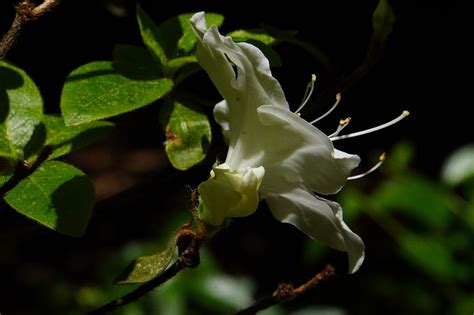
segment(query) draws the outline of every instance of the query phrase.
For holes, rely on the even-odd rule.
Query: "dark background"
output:
[[[96,261],[111,254],[131,239],[150,239],[162,234],[159,227],[173,211],[181,211],[189,205],[188,185],[195,187],[205,179],[217,153],[223,154],[225,150],[218,136],[208,158],[204,163],[184,173],[173,170],[164,156],[161,144],[165,138],[158,124],[158,106],[150,106],[113,119],[117,124],[117,131],[106,141],[68,158],[93,177],[103,191],[86,235],[79,239],[72,239],[47,230],[8,209],[1,209],[0,314],[45,314],[48,307],[39,300],[40,292],[60,278],[76,284],[95,281]],[[416,152],[413,168],[437,181],[441,164],[455,148],[473,141],[472,118],[469,114],[472,104],[470,54],[467,47],[472,38],[469,10],[454,1],[391,1],[397,18],[393,33],[389,37],[384,58],[374,67],[370,73],[344,94],[341,106],[320,128],[330,132],[340,117],[352,116],[354,130],[370,127],[394,118],[405,108],[412,114],[398,125],[375,134],[338,144],[338,148],[360,155],[366,161],[404,139],[414,144]],[[61,88],[68,73],[82,64],[97,60],[110,60],[114,45],[119,43],[142,45],[134,14],[135,1],[64,1],[54,11],[26,25],[17,43],[6,58],[26,71],[37,84],[45,100],[46,113],[58,113]],[[368,46],[371,32],[371,15],[378,1],[311,1],[294,1],[258,8],[249,3],[201,1],[141,1],[143,8],[158,22],[178,14],[204,10],[223,14],[226,19],[221,29],[223,33],[236,29],[257,27],[263,23],[283,29],[297,30],[300,38],[312,42],[325,52],[342,73],[349,73],[361,62]],[[251,274],[261,286],[261,292],[270,292],[279,281],[305,278],[305,272],[298,267],[298,257],[292,254],[301,249],[301,235],[291,228],[274,222],[265,208],[250,219],[238,220],[210,244],[227,272]],[[318,64],[300,49],[287,45],[276,46],[284,65],[273,70],[293,107],[299,102],[310,74],[319,70]],[[375,252],[368,251],[369,257],[359,273],[351,277],[342,275],[328,287],[340,292],[340,296],[325,296],[324,302],[344,305],[354,314],[360,314],[362,307],[356,307],[358,297],[350,293],[363,287],[360,276],[372,269],[380,269]],[[0,33],[7,30],[13,18],[15,1],[0,2]],[[345,255],[333,253],[330,261],[341,269],[345,268]],[[211,89],[196,78],[187,83],[191,89]],[[323,112],[313,108],[306,108],[304,114],[311,116]],[[209,98],[219,100],[216,94],[210,93]],[[146,165],[132,166],[135,160]],[[377,246],[369,241],[368,248]],[[376,244],[383,246],[383,239]],[[382,268],[398,268],[389,265]]]

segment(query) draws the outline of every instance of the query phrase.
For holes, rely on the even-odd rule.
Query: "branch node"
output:
[[[185,267],[194,268],[198,266],[200,262],[200,258],[199,251],[202,241],[202,237],[197,233],[193,230],[190,224],[184,224],[179,230],[177,234],[177,239],[176,243],[178,248],[178,253],[181,260]]]
[[[22,21],[27,21],[35,19],[38,17],[34,12],[36,5],[28,1],[21,1],[16,8],[16,12],[18,16],[18,18]]]

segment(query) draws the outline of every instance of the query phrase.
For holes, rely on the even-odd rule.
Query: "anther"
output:
[[[339,124],[335,132],[328,136],[330,138],[336,136],[350,123],[351,119],[351,117],[346,117],[348,118],[342,119],[339,122]]]
[[[367,171],[361,174],[356,175],[348,177],[348,180],[352,180],[359,179],[373,172],[379,168],[383,163],[386,157],[385,151],[384,153],[383,153],[379,156],[379,160],[377,164]]]
[[[313,124],[320,120],[324,118],[328,115],[336,108],[339,103],[341,99],[341,93],[337,93],[336,96],[336,101],[332,107],[324,114],[316,119],[310,122],[310,124]]]
[[[308,82],[302,101],[300,105],[296,111],[293,113],[298,114],[302,110],[309,100],[314,90],[314,87],[317,77],[314,73],[313,75],[312,73],[310,82]]]
[[[349,134],[338,136],[330,137],[331,141],[335,141],[337,140],[351,138],[371,133],[385,128],[397,123],[407,116],[409,115],[409,111],[405,110],[406,111],[403,111],[401,115],[394,119],[384,124],[371,128],[357,132]]]

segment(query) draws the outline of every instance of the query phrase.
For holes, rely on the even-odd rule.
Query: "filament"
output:
[[[332,107],[324,114],[321,116],[310,122],[310,124],[313,124],[322,119],[328,115],[336,108],[339,103],[341,99],[341,95],[342,94],[338,93],[336,95],[336,101]]]
[[[379,158],[379,160],[377,164],[376,164],[371,168],[367,171],[363,173],[356,175],[348,177],[348,180],[354,180],[359,179],[373,172],[379,168],[383,163],[386,157],[386,153],[382,153]]]
[[[315,74],[312,74],[310,82],[308,82],[302,101],[300,105],[296,111],[294,113],[298,115],[301,110],[302,110],[309,100],[314,90],[315,83],[317,78]]]
[[[354,133],[344,135],[331,137],[331,141],[335,141],[337,140],[351,138],[371,133],[388,127],[400,121],[404,118],[409,115],[409,113],[406,109],[401,115],[394,119],[388,122],[381,125]]]

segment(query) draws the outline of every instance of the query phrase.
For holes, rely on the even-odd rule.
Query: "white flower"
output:
[[[355,272],[364,261],[364,244],[360,237],[353,233],[343,221],[342,210],[338,203],[319,197],[337,193],[346,182],[352,171],[361,162],[359,157],[335,149],[331,139],[315,127],[291,111],[278,81],[272,77],[268,61],[259,49],[247,43],[234,43],[231,38],[221,36],[215,25],[207,29],[203,11],[192,16],[191,24],[198,37],[198,43],[196,55],[199,63],[205,70],[224,99],[214,107],[215,120],[220,124],[229,147],[225,162],[214,167],[208,180],[199,185],[201,219],[212,225],[221,225],[226,218],[248,216],[256,210],[260,200],[265,200],[276,219],[293,225],[313,239],[317,239],[331,247],[348,253],[350,273]],[[345,123],[333,134],[333,140],[344,136],[336,137]]]

